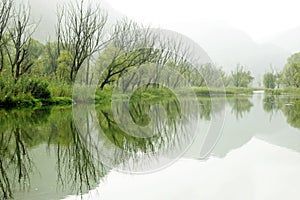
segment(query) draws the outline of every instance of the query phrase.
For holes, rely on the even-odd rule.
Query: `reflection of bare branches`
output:
[[[0,171],[1,175],[0,180],[0,186],[3,194],[1,195],[3,195],[3,199],[12,198],[12,194],[10,181],[7,174],[6,169],[6,168],[3,163],[2,159],[0,159]]]
[[[15,145],[16,145],[14,154],[12,158],[11,159],[11,163],[16,161],[18,168],[16,169],[17,173],[16,172],[18,182],[21,183],[22,179],[25,181],[26,180],[30,181],[29,180],[29,173],[31,170],[31,163],[32,163],[27,150],[21,138],[22,131],[21,130],[18,126],[14,131],[15,141]],[[26,137],[29,135],[25,134],[27,135]]]
[[[159,160],[162,157],[167,157],[173,155],[174,152],[180,152],[191,139],[192,134],[188,127],[191,118],[195,116],[192,111],[188,114],[182,112],[183,107],[176,98],[170,101],[148,102],[133,102],[130,104],[128,112],[124,110],[126,106],[121,103],[116,109],[116,113],[114,115],[108,110],[101,110],[98,112],[98,116],[101,128],[107,140],[107,145],[110,145],[118,147],[112,156],[115,158],[115,162],[110,163],[114,166],[138,168],[143,166],[147,167],[147,163],[151,166],[155,160]],[[121,122],[121,124],[126,125],[126,127],[120,127],[119,119],[132,120],[133,123],[125,123]],[[160,103],[160,107],[156,105]]]
[[[11,132],[2,132],[0,138],[0,185],[2,193],[4,199],[11,198],[13,197],[12,189],[12,185],[16,179],[18,183],[24,189],[29,186],[30,178],[29,176],[32,171],[33,164],[29,154],[27,150],[26,144],[24,142],[24,137],[28,138],[28,134],[23,130],[19,127],[14,127]]]
[[[50,112],[50,110],[46,109],[29,110],[25,109],[23,110],[0,110],[0,183],[0,198],[6,199],[13,196],[14,188],[18,185],[22,190],[27,189],[30,185],[30,176],[33,171],[34,164],[30,154],[30,148],[43,140],[43,137],[35,132],[40,125],[46,123]]]
[[[70,143],[65,145],[58,143],[57,146],[57,159],[58,175],[58,179],[62,186],[70,185],[75,192],[81,193],[92,188],[94,184],[98,183],[101,177],[103,177],[106,173],[107,169],[96,159],[94,157],[86,145],[85,141],[83,139],[76,129],[73,122],[69,120],[69,129],[68,136]]]

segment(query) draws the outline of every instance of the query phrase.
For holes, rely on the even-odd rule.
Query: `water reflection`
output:
[[[95,159],[84,142],[83,142],[74,125],[72,121],[69,124],[70,133],[69,131],[68,140],[71,142],[67,144],[68,145],[58,142],[55,146],[57,153],[57,166],[58,180],[61,185],[65,188],[71,187],[75,191],[83,192],[92,189],[95,185],[102,177],[106,175],[108,169],[101,163],[96,160]]]
[[[231,113],[235,115],[236,119],[238,120],[243,118],[245,114],[249,113],[253,105],[249,99],[249,97],[245,96],[235,96],[233,97],[228,97],[228,101],[231,107]]]
[[[31,158],[29,149],[35,146],[42,140],[42,136],[34,134],[38,127],[46,123],[49,115],[49,110],[22,110],[24,111],[15,110],[8,112],[4,110],[0,110],[0,183],[3,199],[12,198],[13,194],[13,189],[12,188],[17,182],[21,188],[26,189],[30,184],[30,174],[34,168],[34,164]]]
[[[269,95],[265,95],[263,101],[263,107],[264,111],[265,111],[270,114],[270,120],[271,120],[273,115],[277,113],[280,109],[280,107],[278,103],[279,96]]]
[[[102,109],[97,106],[94,113],[91,107],[84,105],[78,106],[74,114],[78,116],[91,115],[90,121],[80,118],[76,122],[79,130],[95,154],[101,154],[97,158],[107,165],[117,170],[126,171],[130,170],[131,173],[138,173],[152,170],[174,160],[184,152],[187,145],[192,141],[196,131],[198,130],[199,122],[198,118],[199,114],[191,105],[189,101],[180,102],[175,98],[170,100],[158,101],[140,101],[139,103],[133,102],[129,104],[121,101],[117,102],[113,112],[109,109]],[[88,129],[82,127],[90,126],[90,131],[85,131]]]
[[[195,117],[199,116],[208,127],[213,114],[210,99],[199,98],[200,105],[198,114],[191,111],[189,115],[182,115],[182,108],[190,109],[188,103],[178,106],[179,102],[173,99],[160,103],[160,107],[152,107],[158,102],[143,102],[130,104],[128,109],[133,123],[142,127],[140,131],[148,129],[156,133],[148,138],[138,138],[127,133],[133,132],[132,126],[120,127],[109,109],[101,106],[96,107],[97,112],[95,117],[92,113],[86,112],[82,116],[88,123],[83,123],[82,127],[89,135],[83,135],[75,126],[71,108],[58,108],[38,109],[0,110],[0,195],[2,199],[8,199],[12,197],[16,199],[59,199],[70,194],[82,194],[97,186],[102,179],[112,170],[103,163],[102,152],[96,155],[94,148],[88,145],[87,140],[105,141],[100,136],[96,138],[91,135],[95,133],[92,120],[98,120],[106,139],[110,143],[103,143],[103,146],[115,145],[124,151],[111,153],[110,157],[116,153],[120,153],[115,160],[115,165],[126,164],[131,160],[138,165],[141,155],[161,153],[161,149],[171,149],[179,143],[178,132],[187,133],[194,126],[184,129],[184,123],[196,122]],[[254,137],[276,145],[300,152],[300,98],[288,96],[272,96],[264,95],[262,100],[255,96],[235,96],[227,98],[227,105],[221,104],[213,109],[222,110],[225,105],[229,112],[222,137],[218,141],[211,154],[220,157],[226,156],[229,152],[246,144]],[[207,133],[199,132],[200,136],[185,157],[202,158],[201,151],[208,138]],[[287,123],[296,129],[288,131],[279,131]],[[127,120],[122,109],[117,109],[120,119]],[[47,152],[39,156],[35,152]],[[161,116],[155,119],[153,123],[153,116]],[[34,193],[37,188],[41,193]],[[37,187],[44,183],[45,187]],[[153,161],[149,157],[149,162]]]
[[[92,113],[86,112],[82,116],[88,123],[82,124],[82,128],[86,130],[87,135],[82,135],[74,125],[73,116],[71,108],[58,107],[32,110],[28,109],[14,110],[0,110],[0,186],[1,190],[0,197],[4,199],[14,198],[23,200],[26,193],[28,199],[54,198],[58,199],[69,194],[81,194],[86,192],[95,187],[104,176],[109,172],[110,168],[103,164],[102,152],[96,149],[97,155],[93,146],[89,146],[87,140],[97,140],[103,143],[104,139],[99,136],[95,138],[91,135],[94,133],[93,120],[98,120],[105,134],[105,138],[109,140],[111,144],[118,147],[123,150],[120,155],[114,155],[118,152],[112,152],[115,159],[114,166],[129,162],[131,158],[135,163],[140,157],[141,153],[151,153],[151,155],[158,153],[162,149],[169,150],[176,147],[182,137],[178,135],[188,133],[195,128],[193,124],[188,124],[188,126],[182,126],[186,123],[195,123],[197,115],[191,108],[190,104],[186,103],[179,107],[179,102],[174,99],[169,101],[159,102],[161,106],[154,106],[158,102],[146,103],[148,102],[130,104],[130,115],[134,123],[146,128],[153,132],[153,136],[149,138],[137,138],[124,132],[118,125],[111,112],[108,108],[97,107],[97,112],[96,119]],[[119,110],[118,116],[124,119],[123,111]],[[185,106],[189,113],[182,114],[182,110]],[[36,152],[47,152],[40,155],[36,157]],[[124,153],[128,152],[135,157],[129,157]],[[56,184],[55,190],[51,187]],[[153,118],[153,116],[161,116],[158,118]],[[42,188],[43,183],[47,185]],[[46,168],[43,163],[47,163]],[[52,177],[56,177],[54,182]],[[34,192],[39,189],[39,193]],[[82,108],[86,111],[89,109]]]
[[[300,98],[296,96],[272,96],[265,94],[256,94],[252,96],[236,96],[228,97],[227,100],[226,111],[227,109],[226,119],[222,135],[211,154],[207,158],[212,155],[222,158],[226,156],[232,151],[245,145],[255,137],[268,143],[283,147],[295,151],[300,152],[300,133],[299,135],[300,122],[299,118],[300,108],[298,102],[300,102]],[[196,140],[194,145],[187,154],[187,157],[199,159],[203,158],[197,147],[203,142]],[[293,130],[291,127],[297,128]]]
[[[282,112],[286,118],[287,123],[296,128],[300,128],[300,97],[296,96],[284,96],[286,95],[280,96],[274,96],[266,95],[264,98],[264,102],[263,107],[266,112],[273,114],[279,111],[283,111]]]
[[[43,163],[37,162],[33,152],[37,149],[41,152],[44,146],[48,153],[44,155],[42,162],[48,162],[47,159],[51,158],[55,158],[53,164],[56,169],[56,173],[49,176],[56,176],[56,183],[49,182],[49,189],[52,184],[57,184],[57,189],[60,191],[58,196],[62,197],[67,194],[76,193],[82,193],[87,191],[94,187],[107,172],[103,165],[93,158],[84,144],[74,126],[72,120],[71,109],[52,109],[48,109],[28,110],[29,109],[13,110],[0,110],[0,186],[1,190],[0,199],[7,199],[15,197],[14,193],[32,191],[37,188],[31,188],[31,180],[33,176],[47,173],[48,168],[39,168]],[[42,182],[48,182],[49,180],[43,178]],[[34,198],[29,195],[28,199]],[[47,189],[43,192],[48,193]],[[35,197],[38,199],[44,197]],[[49,198],[53,197],[50,194]]]

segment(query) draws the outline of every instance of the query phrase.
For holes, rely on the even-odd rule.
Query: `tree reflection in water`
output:
[[[117,165],[120,170],[125,170],[129,168],[134,171],[134,169],[139,170],[145,169],[149,170],[151,165],[160,164],[158,160],[163,156],[166,160],[171,159],[175,159],[177,155],[192,139],[195,130],[191,123],[195,123],[198,115],[192,108],[188,101],[179,103],[175,98],[170,100],[149,102],[130,103],[127,108],[126,103],[122,102],[115,109],[114,115],[110,109],[106,109],[96,108],[96,115],[89,107],[84,105],[77,108],[78,113],[75,114],[82,117],[77,121],[77,126],[90,147],[102,162],[114,169]],[[89,120],[83,119],[83,116],[90,116]],[[82,127],[89,127],[92,131],[86,131],[87,129]],[[182,110],[186,110],[184,114]],[[99,123],[99,127],[95,126]]]
[[[171,152],[178,150],[179,146],[191,140],[190,132],[195,128],[192,124],[197,122],[197,116],[204,120],[211,120],[212,108],[210,99],[200,98],[199,114],[194,111],[188,101],[178,102],[174,97],[166,101],[131,103],[129,107],[130,118],[134,124],[125,127],[120,127],[110,109],[101,106],[96,108],[96,116],[85,108],[82,117],[87,123],[81,124],[81,128],[86,130],[85,135],[75,126],[71,108],[57,107],[42,109],[0,110],[0,181],[1,195],[3,199],[8,199],[14,196],[14,192],[19,191],[30,190],[30,181],[33,175],[48,170],[43,168],[37,168],[38,164],[32,155],[32,149],[43,147],[45,143],[48,150],[52,149],[47,156],[54,157],[56,166],[56,181],[57,189],[69,194],[81,194],[95,187],[111,168],[120,165],[126,165],[130,162],[136,165],[147,165],[147,158],[150,165],[157,156],[169,155],[174,156]],[[241,117],[251,109],[252,105],[247,98],[232,98],[228,100],[237,117]],[[109,155],[104,155],[100,148],[113,145],[122,151],[111,151]],[[95,130],[94,121],[98,121],[105,135],[94,137]],[[117,111],[119,119],[128,120],[128,115],[123,114],[122,105]],[[114,159],[113,166],[107,166],[103,155]],[[137,137],[131,133],[137,130],[145,133],[146,137]],[[102,145],[89,146],[88,141],[96,141]],[[285,114],[297,116],[294,112],[286,110]],[[222,109],[223,104],[214,109]],[[189,113],[183,113],[183,109],[189,111]],[[135,129],[136,123],[141,129]],[[149,138],[147,133],[153,133]],[[139,162],[142,157],[143,162]]]
[[[98,160],[93,158],[85,144],[81,139],[76,129],[72,120],[71,109],[42,109],[32,110],[28,109],[14,110],[0,110],[0,190],[0,199],[8,199],[13,198],[15,192],[19,190],[24,191],[30,190],[30,181],[32,176],[48,169],[35,167],[40,163],[36,163],[32,155],[32,150],[47,143],[47,149],[56,149],[56,155],[48,155],[56,158],[57,170],[57,183],[62,187],[58,187],[60,190],[78,194],[89,190],[98,183],[101,178],[106,174],[107,170]],[[49,180],[43,180],[46,182]]]
[[[56,159],[56,171],[57,181],[56,185],[58,190],[66,191],[69,194],[81,194],[95,187],[103,177],[107,174],[110,169],[101,162],[102,153],[96,149],[97,155],[91,146],[87,145],[87,140],[91,140],[94,127],[89,123],[84,124],[83,128],[87,130],[88,135],[81,135],[74,124],[71,108],[62,108],[54,107],[47,109],[38,109],[0,110],[0,185],[1,191],[0,196],[4,199],[8,199],[13,197],[16,191],[30,190],[30,180],[34,174],[42,174],[46,169],[36,167],[39,165],[34,158],[32,151],[37,148],[41,148],[45,143],[50,156]],[[161,115],[159,107],[154,107],[151,112],[156,113],[155,116],[161,116],[162,118],[154,119],[153,128],[157,133],[150,138],[138,138],[126,133],[119,128],[109,110],[104,108],[97,109],[97,117],[105,133],[105,137],[109,138],[110,142],[124,150],[121,154],[115,155],[115,165],[128,162],[129,157],[125,152],[130,152],[130,155],[135,155],[130,159],[139,159],[140,152],[150,152],[154,154],[160,149],[167,149],[176,146],[175,144],[179,139],[175,134],[178,128],[176,120],[182,120],[187,122],[194,117],[192,111],[190,118],[181,118],[181,110],[176,100],[162,103],[164,109],[167,116]],[[145,104],[132,104],[130,108],[131,117],[135,123],[145,126],[152,123],[146,116],[152,104],[143,103]],[[95,120],[91,114],[87,112],[84,116],[88,122]],[[119,115],[123,117],[121,109]],[[101,137],[96,138],[101,142]],[[45,179],[44,182],[49,181]]]
[[[253,105],[249,99],[249,97],[245,96],[233,96],[235,97],[230,97],[229,96],[228,101],[231,107],[231,113],[234,114],[237,120],[242,119],[247,112],[248,114],[253,106]]]
[[[55,144],[57,153],[57,170],[59,183],[65,188],[71,187],[73,192],[82,193],[87,191],[93,188],[99,181],[102,177],[106,175],[107,170],[104,165],[92,155],[85,143],[81,138],[72,121],[69,121],[69,127],[70,131],[68,134],[68,138],[70,141],[67,145],[60,143]]]
[[[300,97],[298,96],[292,96],[280,95],[278,96],[265,96],[264,101],[264,109],[266,112],[273,113],[279,111],[277,110],[281,110],[285,117],[286,117],[287,123],[296,128],[300,128]]]
[[[13,198],[13,188],[16,183],[23,189],[29,188],[30,182],[30,174],[33,172],[34,164],[31,158],[29,149],[36,145],[39,141],[39,135],[37,138],[34,133],[38,127],[46,123],[49,112],[48,110],[22,110],[24,111],[14,110],[10,111],[0,110],[0,181],[0,185],[2,193],[2,198],[4,199]]]

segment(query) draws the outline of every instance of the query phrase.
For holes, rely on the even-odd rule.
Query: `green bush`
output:
[[[73,89],[72,85],[66,83],[52,82],[51,81],[51,85],[49,87],[51,94],[52,97],[72,97],[73,93]]]
[[[2,98],[0,98],[0,107],[12,108],[13,107],[28,107],[35,106],[39,103],[38,102],[34,100],[32,96],[27,94],[24,95],[15,97],[10,95],[7,95]]]
[[[15,94],[31,94],[32,96],[33,97],[37,99],[47,99],[51,98],[51,94],[49,89],[48,88],[48,82],[40,79],[24,78],[26,77],[19,79],[15,86]]]
[[[11,77],[1,76],[0,79],[0,106],[9,107],[23,107],[34,106],[38,104],[38,101],[35,99],[49,99],[51,98],[51,94],[49,89],[48,88],[48,82],[36,78],[22,77],[15,83],[14,79]]]

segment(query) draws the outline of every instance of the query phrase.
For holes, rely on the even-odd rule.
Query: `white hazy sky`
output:
[[[158,26],[165,28],[170,28],[169,25],[174,24],[179,21],[184,22],[193,23],[193,21],[201,21],[205,20],[214,21],[222,21],[247,33],[255,40],[269,39],[267,38],[271,35],[276,35],[289,29],[300,26],[300,0],[213,0],[108,0],[111,6],[117,10],[131,18],[144,23],[150,23],[151,25]],[[180,27],[176,27],[177,31],[180,31]]]

